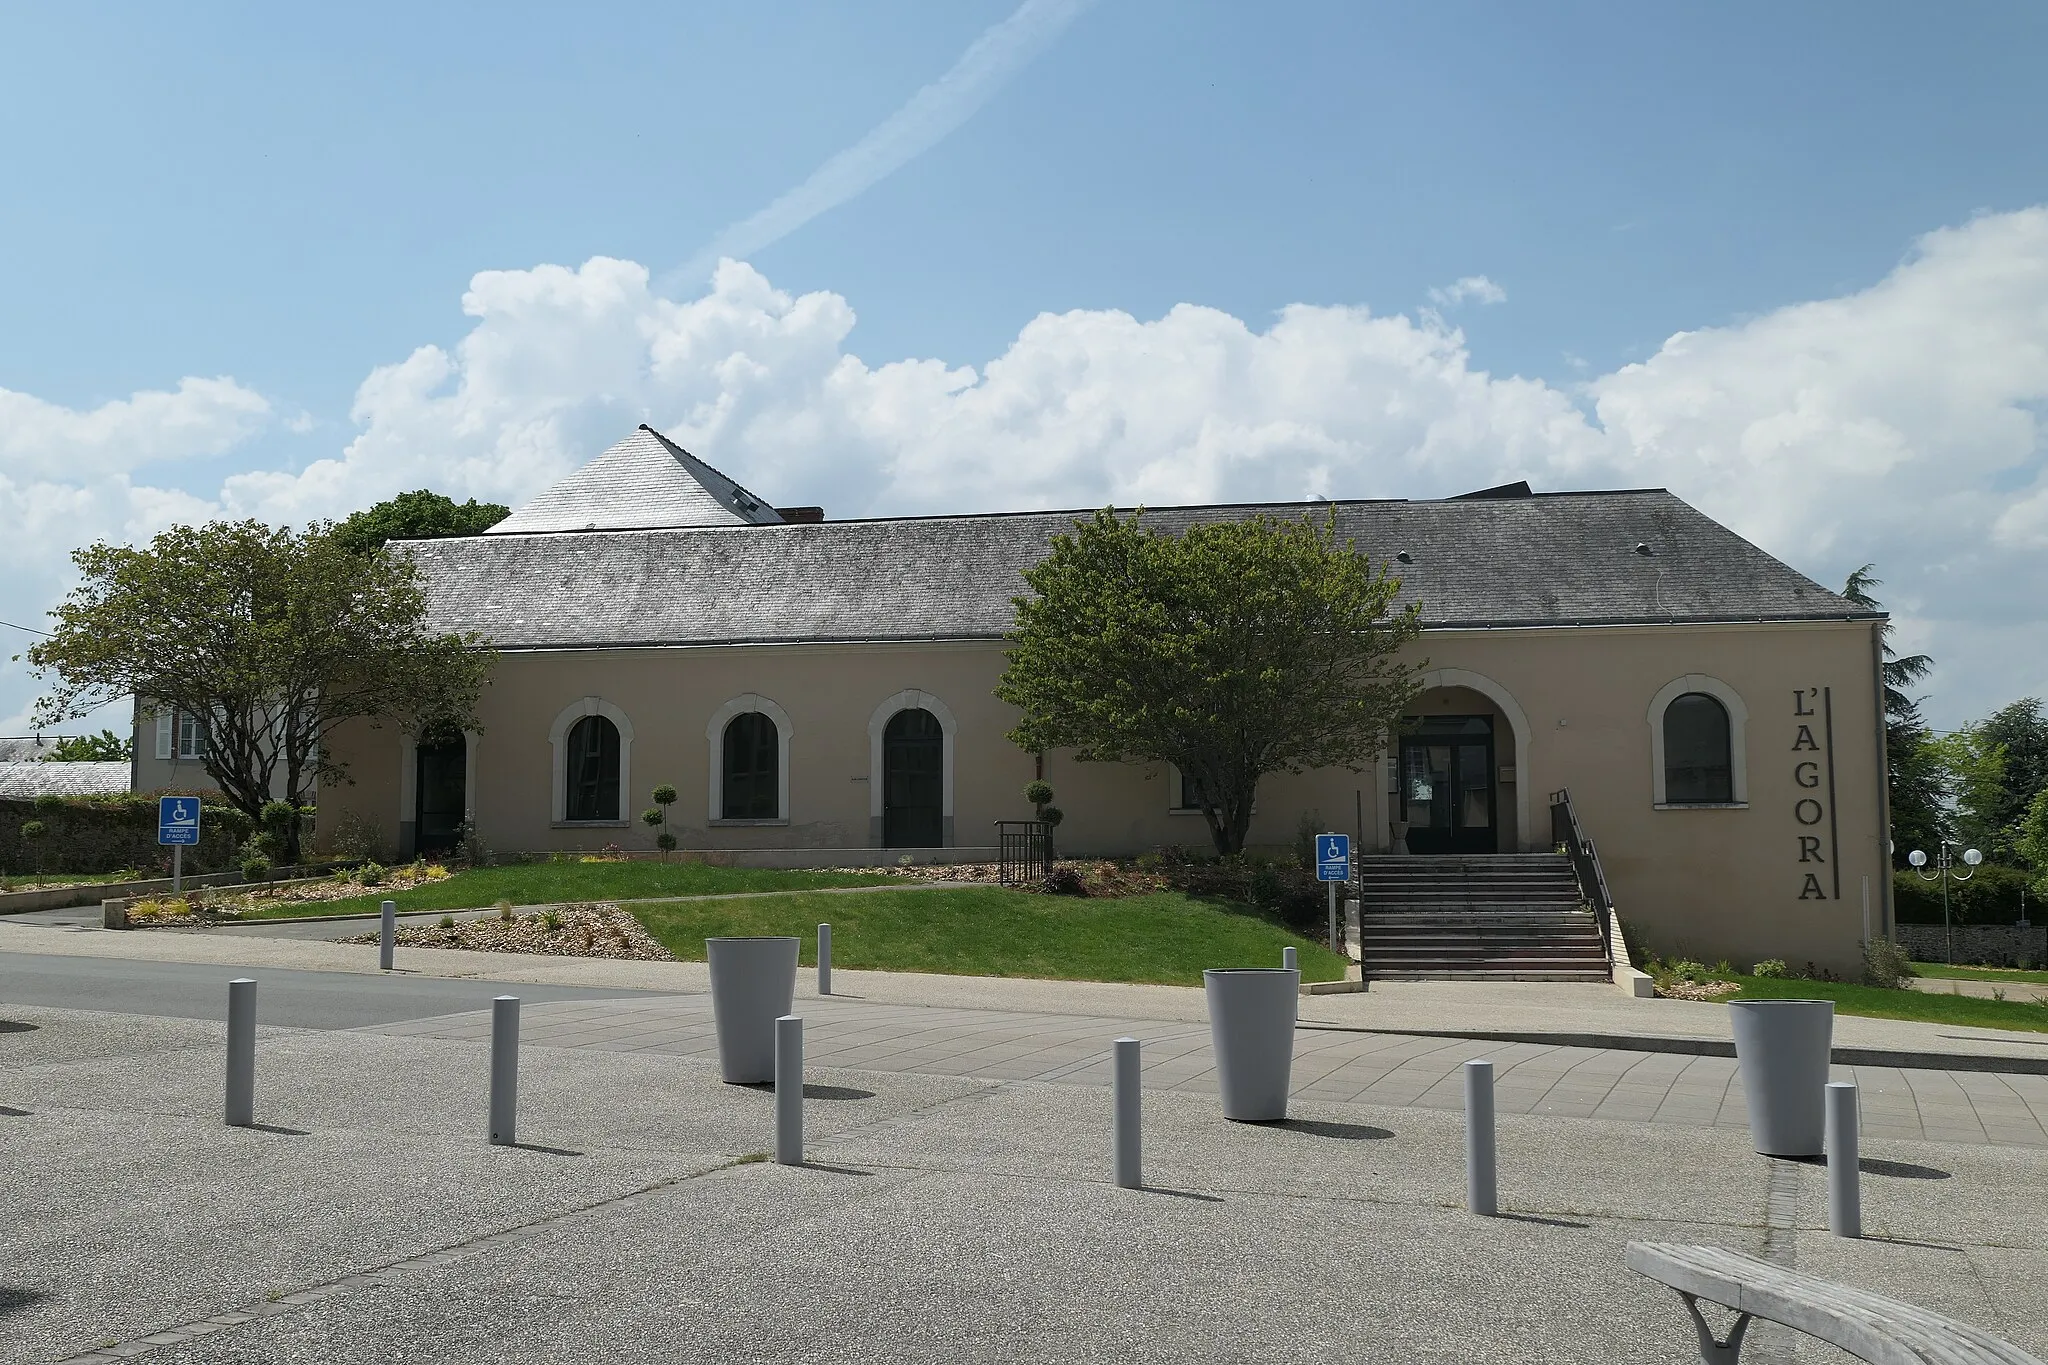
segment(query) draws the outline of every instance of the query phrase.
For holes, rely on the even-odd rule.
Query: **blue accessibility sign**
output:
[[[183,846],[197,845],[200,839],[201,801],[196,797],[165,796],[160,798],[158,841],[160,845]]]
[[[1340,882],[1349,880],[1351,852],[1349,835],[1338,833],[1325,833],[1316,835],[1317,879],[1323,882]]]

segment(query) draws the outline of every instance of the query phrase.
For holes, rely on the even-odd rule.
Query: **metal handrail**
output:
[[[1610,921],[1615,910],[1595,843],[1581,828],[1567,789],[1560,789],[1550,794],[1553,840],[1568,857],[1582,896],[1595,913],[1600,930],[1603,953],[1611,975],[1614,967]]]
[[[999,884],[1008,885],[1018,881],[1039,882],[1051,875],[1053,863],[1052,827],[1048,822],[1034,820],[1024,821],[999,820],[995,822],[997,832]]]

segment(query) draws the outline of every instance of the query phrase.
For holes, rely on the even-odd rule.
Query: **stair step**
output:
[[[1411,981],[1442,980],[1563,982],[1607,984],[1611,978],[1605,970],[1558,970],[1484,969],[1447,968],[1424,970],[1367,970],[1362,974],[1366,981]]]

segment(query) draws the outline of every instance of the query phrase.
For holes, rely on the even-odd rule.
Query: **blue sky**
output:
[[[1908,635],[1957,661],[1932,703],[1949,723],[2042,682],[2043,619],[1982,580],[2039,573],[2048,517],[2012,519],[2038,488],[2046,374],[2025,315],[1995,322],[2014,370],[1982,393],[1968,371],[1892,413],[1881,372],[1947,353],[1987,305],[1955,283],[2006,271],[1980,298],[2031,303],[2039,262],[2030,208],[2048,200],[2048,10],[2038,5],[1205,4],[1102,0],[1079,11],[956,128],[860,193],[746,256],[766,293],[732,295],[793,336],[806,298],[838,300],[856,322],[788,342],[883,368],[926,357],[981,384],[1008,353],[1041,401],[1072,408],[1056,356],[1081,354],[1131,426],[1162,381],[1120,366],[1118,346],[1239,345],[1195,318],[1187,335],[1076,326],[1024,356],[1035,317],[1126,313],[1148,327],[1193,304],[1263,337],[1290,306],[1359,310],[1412,327],[1328,344],[1400,369],[1368,402],[1416,382],[1493,434],[1447,452],[1444,436],[1361,429],[1287,443],[1266,405],[1231,429],[1265,432],[1267,460],[1250,475],[1188,474],[1190,491],[1232,496],[1441,494],[1525,459],[1540,486],[1665,481],[1817,578],[1879,559]],[[646,355],[604,374],[561,314],[524,318],[494,383],[553,395],[541,412],[482,403],[442,440],[428,421],[364,415],[358,394],[374,372],[431,345],[456,358],[442,387],[472,385],[500,313],[462,309],[474,276],[615,257],[661,280],[877,126],[1018,8],[1014,0],[937,3],[535,7],[50,7],[11,10],[0,52],[0,126],[10,130],[0,249],[0,389],[36,404],[0,457],[27,526],[0,618],[33,623],[61,592],[70,544],[216,510],[332,515],[417,483],[515,500],[637,419],[682,427],[706,457],[778,498],[869,511],[954,509],[1172,492],[1158,470],[1191,447],[1078,447],[1058,459],[1065,483],[994,482],[932,432],[959,428],[959,412],[878,434],[878,410],[821,408],[825,382],[794,359],[761,363],[788,383],[747,392],[779,434],[717,424],[697,388],[636,388]],[[1921,510],[1960,529],[1904,546],[1872,511],[1907,494],[1893,435],[1932,478],[1967,477],[1974,502]],[[1766,384],[1776,347],[1810,353],[1879,346],[1819,405]],[[1784,310],[1880,290],[1944,231],[1965,234],[1901,290],[1915,301],[1837,323]],[[1742,410],[1674,454],[1671,394],[1706,381]],[[135,395],[176,393],[186,378],[232,380],[235,415],[142,411]],[[1737,515],[1757,501],[1834,501],[1812,468],[1834,464],[1859,490],[1824,517]],[[1833,424],[1826,450],[1755,454],[1795,408]],[[1709,330],[1725,368],[1650,382],[1699,358],[1670,351],[1673,334]],[[1534,380],[1541,392],[1473,387],[1402,350],[1413,341],[1460,371]],[[0,717],[20,712],[35,687],[16,669],[0,672]],[[579,317],[632,287],[576,277]],[[1986,432],[1974,465],[1943,448],[1957,429]],[[551,428],[543,455],[505,455],[537,421]],[[1593,436],[1556,437],[1559,404],[1579,411]],[[914,384],[933,414],[962,392]],[[1627,425],[1629,454],[1588,453]],[[499,424],[490,444],[464,447],[478,421]],[[709,288],[692,278],[666,290],[685,303]]]

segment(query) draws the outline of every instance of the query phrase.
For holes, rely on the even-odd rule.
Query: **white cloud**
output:
[[[1453,307],[1470,300],[1489,305],[1503,303],[1507,298],[1506,290],[1483,275],[1475,275],[1461,278],[1448,287],[1432,287],[1429,291],[1429,300],[1438,307]]]
[[[73,476],[131,470],[154,462],[222,454],[264,426],[272,413],[268,401],[226,377],[213,379],[185,378],[174,391],[144,391],[88,409],[69,408],[0,387],[0,476],[17,479],[27,476]]]
[[[61,590],[64,551],[95,534],[135,536],[218,509],[281,521],[336,515],[412,486],[517,503],[645,420],[779,503],[823,502],[832,516],[1146,502],[1443,495],[1525,476],[1543,488],[1665,485],[1830,586],[1863,561],[1876,560],[1906,644],[1936,654],[1934,714],[1950,723],[2048,685],[2041,660],[2048,655],[2048,488],[2040,416],[2048,396],[2048,210],[2028,210],[1929,234],[1897,269],[1869,289],[1671,338],[1654,356],[1570,390],[1474,369],[1463,335],[1427,308],[1414,317],[1296,304],[1261,331],[1218,310],[1184,304],[1153,320],[1100,310],[1040,315],[985,366],[912,359],[872,365],[846,349],[855,313],[838,294],[781,292],[748,265],[723,261],[704,297],[674,302],[651,291],[644,267],[615,259],[478,274],[462,302],[470,330],[451,347],[427,346],[365,378],[352,411],[360,431],[344,450],[299,472],[253,470],[227,478],[214,504],[108,477],[0,476],[0,516],[25,529],[0,547],[0,618],[32,623]],[[19,672],[0,669],[0,711],[26,699]],[[63,463],[38,446],[37,469]]]

